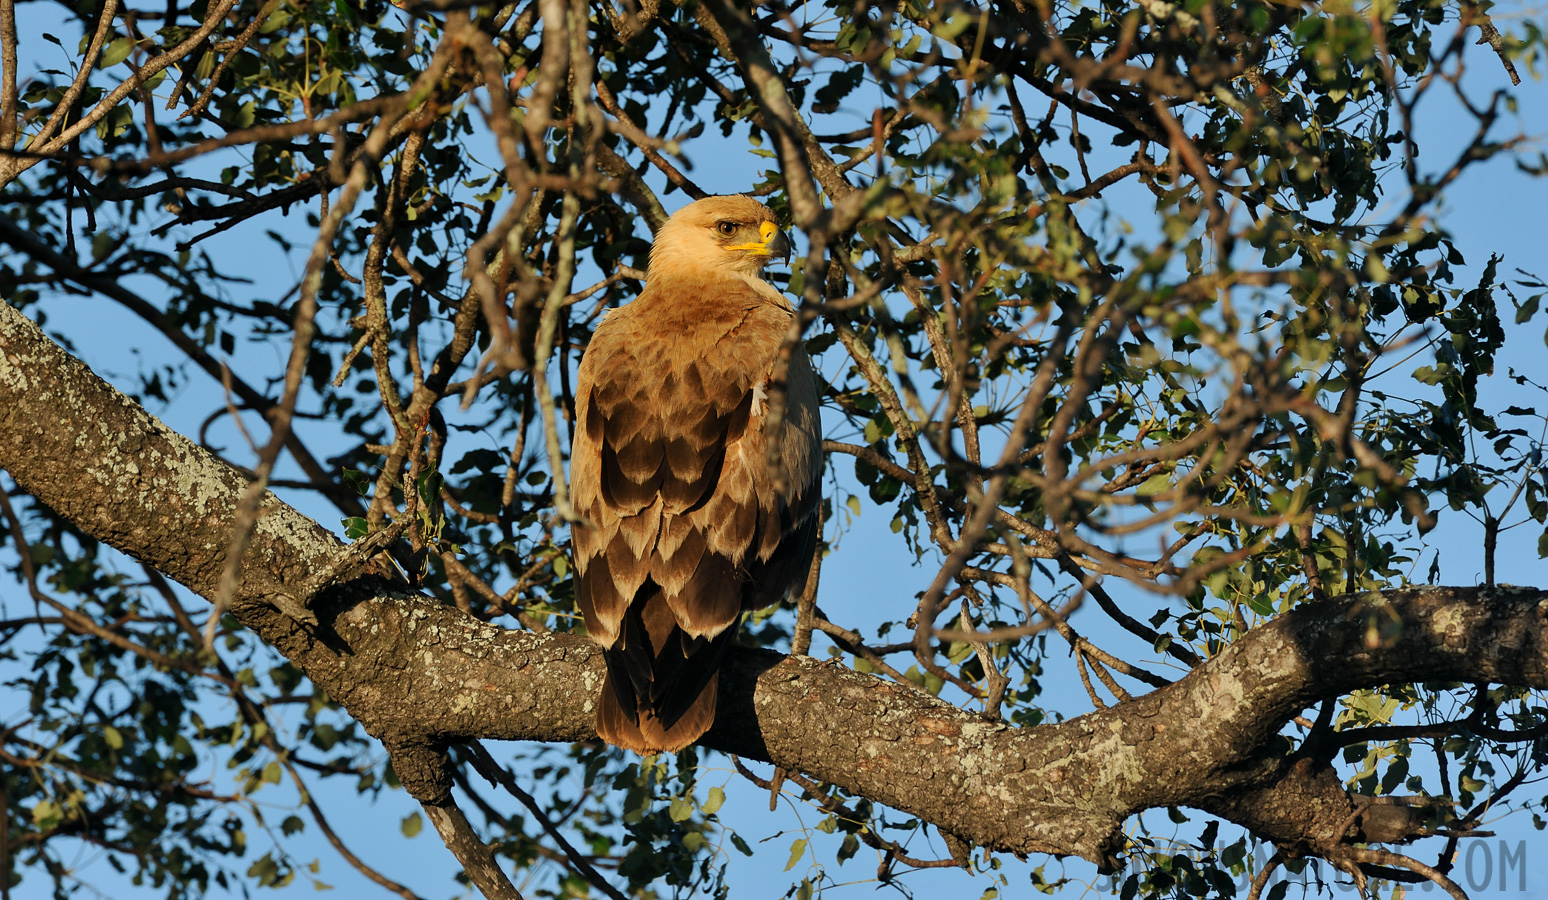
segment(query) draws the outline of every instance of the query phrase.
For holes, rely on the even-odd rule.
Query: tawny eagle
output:
[[[654,239],[642,295],[603,318],[582,358],[576,389],[576,423],[571,462],[571,497],[582,521],[572,528],[578,602],[591,637],[602,646],[607,667],[595,727],[605,741],[644,754],[682,749],[702,736],[714,722],[719,666],[739,627],[741,612],[780,601],[803,586],[816,543],[821,459],[817,382],[808,358],[799,345],[778,365],[794,314],[790,303],[760,275],[764,266],[791,249],[767,206],[735,194],[697,200],[670,216]],[[783,367],[783,423],[769,422],[770,398]]]

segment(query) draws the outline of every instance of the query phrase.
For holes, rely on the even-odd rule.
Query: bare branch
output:
[[[441,803],[422,803],[423,809],[446,845],[454,854],[470,879],[487,900],[522,900],[522,896],[499,867],[487,845],[480,839],[458,806],[448,799]]]

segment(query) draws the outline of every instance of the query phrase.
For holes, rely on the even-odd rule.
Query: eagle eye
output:
[[[738,229],[737,224],[733,222],[724,220],[717,223],[717,229],[722,235],[729,236],[734,235]]]

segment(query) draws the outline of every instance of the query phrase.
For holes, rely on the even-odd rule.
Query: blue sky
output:
[[[1458,282],[1475,281],[1490,253],[1504,254],[1501,276],[1509,278],[1518,266],[1547,276],[1543,218],[1548,208],[1548,184],[1519,172],[1503,157],[1473,173],[1445,194],[1443,215],[1468,263]],[[729,800],[719,816],[762,852],[750,860],[730,850],[732,896],[780,896],[791,881],[821,864],[837,882],[858,881],[833,895],[872,892],[875,861],[864,852],[840,868],[832,860],[838,842],[814,835],[813,852],[785,872],[790,846],[822,817],[788,792],[776,813],[767,812],[768,795],[739,780],[722,757],[706,754],[705,765],[723,771]],[[870,506],[849,527],[825,568],[820,605],[867,631],[885,619],[896,619],[935,574],[931,556],[920,565],[888,528],[889,516]],[[387,794],[372,807],[356,797],[350,786],[323,782],[315,786],[347,843],[372,865],[430,898],[452,897],[454,863],[429,828],[412,840],[401,836],[398,823],[419,808],[403,794]],[[131,389],[138,369],[171,359],[173,350],[128,313],[102,299],[73,297],[50,300],[43,306],[105,377]],[[301,256],[287,256],[257,232],[268,225],[253,224],[212,239],[203,245],[229,269],[253,278],[253,296],[280,295],[300,274]],[[1498,374],[1483,384],[1485,408],[1544,405],[1544,399],[1507,381],[1510,367],[1548,380],[1543,315],[1521,327],[1508,323]],[[1461,514],[1446,512],[1423,546],[1422,567],[1438,552],[1443,583],[1470,584],[1482,579],[1481,528]],[[727,147],[689,146],[695,180],[707,190],[729,193],[747,189],[769,161],[734,143]],[[1548,567],[1536,555],[1537,530],[1522,527],[1504,534],[1498,556],[1500,581],[1539,585],[1548,584]],[[1427,169],[1448,162],[1472,128],[1438,102],[1434,110],[1421,110],[1419,140]],[[185,434],[194,434],[203,416],[219,402],[219,387],[193,372],[167,408],[152,410]],[[977,897],[992,881],[939,869],[906,876],[905,883],[919,896]],[[1053,652],[1045,702],[1071,716],[1091,708],[1066,659]],[[318,879],[339,888],[338,896],[372,896],[379,893],[318,839]],[[1548,89],[1523,70],[1520,129],[1530,135],[1548,135]],[[1006,859],[1009,886],[1001,896],[1029,895],[1027,869],[1043,865],[1050,880],[1065,872],[1086,880],[1096,875],[1088,864],[1034,859],[1025,866]],[[1097,609],[1079,612],[1073,624],[1113,651],[1148,658],[1151,651],[1104,624]],[[1548,841],[1520,814],[1491,824],[1510,848],[1523,841],[1530,859],[1548,849]],[[99,862],[86,870],[86,879],[111,896],[153,896],[151,889],[133,890]],[[239,346],[237,360],[272,372],[281,366],[279,343]],[[1489,888],[1475,890],[1474,897],[1548,897],[1548,876],[1528,876],[1527,892],[1499,891],[1497,864]],[[1483,84],[1504,84],[1504,74],[1486,52],[1473,51],[1470,79]],[[21,9],[23,34],[52,29],[46,6],[30,3]],[[286,497],[330,527],[337,527],[338,513],[305,495]],[[327,427],[304,422],[297,426],[324,455],[329,451]],[[909,848],[918,857],[945,855],[932,833]],[[1173,832],[1163,810],[1142,817],[1161,836]],[[32,46],[41,65],[57,65],[58,47]],[[215,442],[239,448],[241,438],[229,429],[215,431]],[[305,249],[304,223],[294,213],[288,221]],[[299,879],[283,896],[310,895],[310,885]],[[289,803],[285,789],[272,789],[275,810]],[[846,459],[836,465],[844,484],[852,484]],[[662,198],[669,210],[683,204],[681,194]],[[0,597],[17,597],[12,588],[0,585]],[[1500,858],[1497,845],[1489,844],[1491,863]],[[1149,208],[1141,208],[1130,219],[1145,220]],[[1145,596],[1131,595],[1136,604],[1154,602]],[[704,774],[703,786],[721,783]],[[490,744],[498,759],[506,749]],[[1496,12],[1508,22],[1508,8]]]

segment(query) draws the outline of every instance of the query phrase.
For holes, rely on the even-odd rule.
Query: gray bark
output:
[[[1391,590],[1307,604],[1255,629],[1169,687],[1057,725],[1023,728],[991,723],[917,690],[813,660],[754,650],[737,651],[722,682],[720,716],[705,745],[801,772],[929,821],[959,839],[996,850],[1077,855],[1109,866],[1122,846],[1124,820],[1148,807],[1201,806],[1282,844],[1335,859],[1355,841],[1400,841],[1420,835],[1422,811],[1370,806],[1345,792],[1326,760],[1290,752],[1278,732],[1310,703],[1358,688],[1407,681],[1503,682],[1548,689],[1547,594],[1537,589],[1445,587]],[[390,748],[398,774],[417,799],[433,805],[448,797],[445,746],[470,739],[574,741],[593,739],[592,716],[603,664],[587,638],[510,631],[486,624],[368,572],[308,597],[309,585],[345,548],[332,534],[269,494],[229,611],[285,656]],[[147,563],[205,597],[214,597],[244,476],[162,424],[48,339],[23,314],[0,302],[0,464],[24,489],[92,536]],[[315,626],[291,615],[303,604],[317,615]]]

